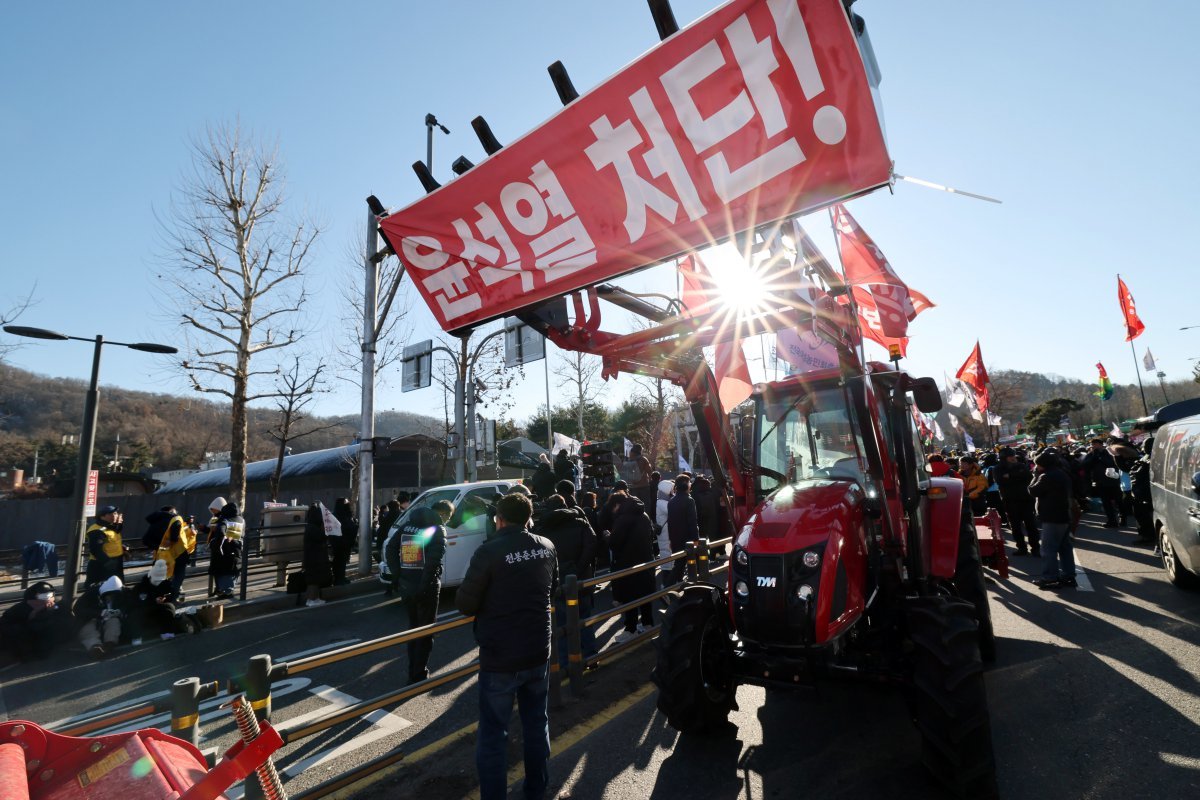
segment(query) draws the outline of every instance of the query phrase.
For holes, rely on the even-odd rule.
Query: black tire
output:
[[[936,779],[960,798],[993,798],[997,797],[996,774],[989,715],[973,606],[964,600],[937,596],[909,599],[906,604],[906,614],[912,647],[913,670],[910,696],[914,720],[922,737],[923,762]]]
[[[732,644],[721,619],[713,591],[703,586],[673,595],[656,641],[657,659],[651,678],[659,689],[657,705],[672,727],[683,733],[711,732],[724,726],[735,703],[736,686],[732,673]]]
[[[1159,527],[1159,547],[1163,564],[1168,580],[1177,587],[1183,589],[1193,589],[1200,588],[1200,577],[1188,570],[1180,561],[1165,527]]]
[[[964,512],[960,535],[955,575],[953,581],[958,596],[971,603],[975,609],[974,617],[977,623],[980,656],[985,663],[993,663],[996,659],[996,646],[994,630],[990,610],[989,599],[983,577],[983,570],[974,521],[968,509]]]

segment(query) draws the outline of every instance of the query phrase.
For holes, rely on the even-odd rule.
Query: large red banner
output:
[[[859,50],[841,0],[733,0],[662,43],[532,131],[441,188],[383,220],[381,226],[442,328],[449,331],[468,328],[563,294],[725,239],[734,233],[825,206],[888,183],[890,163]]]

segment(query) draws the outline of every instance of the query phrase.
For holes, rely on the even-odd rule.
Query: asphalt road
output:
[[[1130,532],[1086,527],[1077,541],[1077,558],[1086,572],[1077,591],[1041,592],[1028,581],[1035,561],[1014,556],[1012,577],[989,587],[999,641],[999,659],[987,674],[1001,795],[1006,798],[1174,798],[1200,795],[1200,595],[1172,588],[1151,551],[1133,546]],[[940,798],[919,764],[919,743],[898,692],[855,684],[827,684],[794,693],[741,687],[733,727],[713,739],[680,738],[656,712],[648,675],[653,661],[647,646],[588,675],[588,696],[552,713],[552,781],[560,796],[572,798],[848,798]],[[402,630],[406,621],[401,606],[374,595],[244,621],[195,636],[130,649],[100,664],[68,652],[52,672],[44,665],[11,667],[0,674],[9,716],[46,724],[166,690],[174,679],[191,676],[218,681],[243,671],[249,655],[266,652],[278,659]],[[474,792],[472,723],[477,719],[474,680],[468,679],[292,745],[277,759],[292,794],[374,756],[399,748],[408,755],[399,768],[347,796],[370,798],[419,795],[424,800],[460,800]],[[275,686],[275,721],[285,725],[399,688],[407,672],[403,646],[315,670]],[[437,670],[471,659],[471,633],[464,628],[438,637],[431,665]],[[233,741],[231,723],[211,706],[202,712],[206,746],[226,747]],[[519,748],[513,742],[510,776],[519,797]],[[129,727],[168,724],[162,717]]]

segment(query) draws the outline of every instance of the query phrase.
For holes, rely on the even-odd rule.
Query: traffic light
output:
[[[595,487],[610,487],[615,483],[616,461],[611,442],[607,441],[585,442],[580,449],[580,454],[584,469],[583,477],[585,481],[591,481]]]

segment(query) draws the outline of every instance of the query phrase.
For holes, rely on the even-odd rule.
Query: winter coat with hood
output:
[[[543,461],[539,463],[534,475],[530,478],[530,482],[533,493],[539,498],[543,500],[555,492],[555,486],[557,479],[554,472],[549,463]]]
[[[237,575],[239,571],[239,564],[245,530],[245,522],[235,503],[228,503],[223,506],[209,535],[210,558],[209,573],[214,576],[223,575]]]
[[[581,508],[563,508],[543,512],[537,532],[554,543],[558,559],[560,576],[573,575],[582,580],[594,576],[597,537]]]
[[[311,504],[306,514],[303,538],[302,568],[307,586],[324,588],[332,585],[332,572],[327,538],[320,504]]]
[[[1043,456],[1040,460],[1045,462],[1040,464],[1038,473],[1028,487],[1029,493],[1036,501],[1036,513],[1040,522],[1055,524],[1069,524],[1071,520],[1071,479],[1061,467],[1057,459],[1050,459]]]
[[[610,545],[613,556],[613,569],[619,569],[647,562],[653,559],[652,528],[641,499],[627,497],[621,500],[614,513]],[[620,602],[627,602],[655,591],[654,570],[645,570],[630,576],[613,581],[613,597]]]
[[[428,507],[419,507],[410,514],[403,527],[389,540],[385,549],[384,557],[394,581],[404,597],[438,590],[447,546],[445,529],[438,514]]]
[[[988,482],[976,465],[968,463],[963,465],[960,475],[964,485],[964,491],[967,497],[972,500],[982,498],[988,489]]]
[[[697,485],[692,488],[691,493],[696,506],[698,524],[700,537],[711,541],[719,538],[720,507],[717,493],[711,486],[707,488]]]

